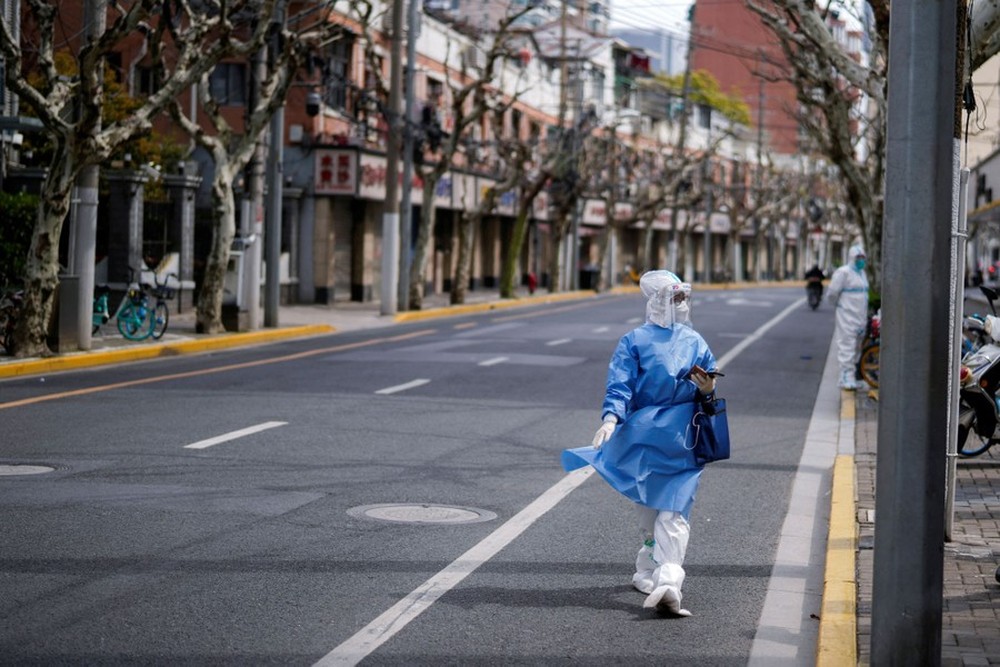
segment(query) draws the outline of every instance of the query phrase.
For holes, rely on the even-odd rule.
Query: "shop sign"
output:
[[[321,149],[316,151],[314,172],[315,176],[314,190],[316,194],[327,195],[354,195],[357,189],[357,152],[353,150],[329,150]]]
[[[362,153],[360,157],[360,182],[358,190],[358,197],[365,199],[383,201],[386,196],[386,178],[387,170],[385,157],[381,156]],[[414,173],[411,181],[412,195],[412,200],[415,205],[420,203],[422,196],[423,179],[418,173]],[[400,169],[398,176],[399,182],[402,183],[402,170]]]

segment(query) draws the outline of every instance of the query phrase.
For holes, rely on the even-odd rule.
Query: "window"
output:
[[[344,35],[331,44],[327,54],[325,73],[325,89],[324,102],[328,107],[338,110],[345,110],[348,106],[348,98],[349,76],[354,40],[348,35]]]
[[[160,77],[155,68],[148,66],[137,66],[135,70],[135,93],[138,95],[150,95],[160,88]]]
[[[247,87],[247,81],[246,77],[247,69],[246,65],[242,63],[218,63],[210,75],[210,91],[212,96],[218,104],[225,106],[242,106],[246,105]]]
[[[711,112],[712,110],[710,106],[703,104],[698,104],[698,123],[700,128],[709,128],[711,124]]]

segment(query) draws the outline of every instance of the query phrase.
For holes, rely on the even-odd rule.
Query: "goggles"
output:
[[[681,284],[676,284],[668,286],[670,301],[675,304],[679,304],[682,303],[690,297],[690,285],[683,283]]]

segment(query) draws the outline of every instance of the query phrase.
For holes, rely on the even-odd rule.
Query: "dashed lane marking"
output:
[[[374,393],[384,395],[397,393],[421,386],[429,383],[431,379],[416,379],[409,382],[394,386],[378,390]]]
[[[246,436],[281,426],[287,425],[287,422],[279,421],[270,421],[203,440],[190,444],[184,446],[184,448],[193,449],[204,449],[225,442],[231,441]]]

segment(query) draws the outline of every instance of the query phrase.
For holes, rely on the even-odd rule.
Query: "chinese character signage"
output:
[[[357,152],[352,150],[316,150],[315,181],[315,194],[338,195],[354,195],[357,189]]]

